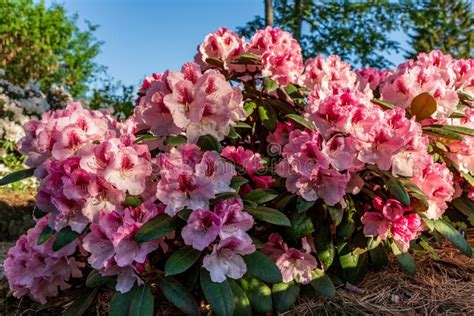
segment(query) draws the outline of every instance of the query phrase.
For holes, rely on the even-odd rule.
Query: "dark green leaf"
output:
[[[290,218],[291,226],[289,230],[289,237],[295,240],[301,239],[303,237],[312,234],[315,230],[312,219],[310,217],[308,213],[303,213],[291,212]]]
[[[469,128],[462,126],[445,125],[439,124],[432,124],[434,125],[430,125],[427,127],[441,128],[450,131],[460,134],[471,136],[474,136],[474,129]]]
[[[228,280],[229,284],[232,290],[234,302],[235,309],[234,311],[234,315],[243,316],[250,316],[252,315],[252,311],[251,307],[250,302],[247,296],[240,286],[233,280]]]
[[[233,198],[239,198],[239,196],[237,193],[233,192],[223,192],[225,193],[221,193],[217,194],[215,198],[211,200],[210,204],[213,205],[220,201]]]
[[[291,226],[290,220],[289,220],[287,216],[280,212],[274,209],[266,207],[262,207],[260,206],[256,208],[252,208],[246,207],[245,210],[249,213],[255,218],[259,220],[267,222],[275,225],[284,226]]]
[[[335,255],[335,248],[332,239],[330,230],[330,226],[328,224],[324,224],[316,231],[315,240],[315,244],[318,257],[321,262],[325,271],[332,265]]]
[[[278,283],[282,281],[282,277],[281,273],[279,269],[274,262],[274,261],[259,251],[255,251],[253,254],[247,255],[243,257],[247,267],[247,271],[254,276],[265,282],[270,283]]]
[[[200,275],[201,286],[205,297],[208,302],[212,308],[214,313],[219,316],[232,316],[234,312],[234,304],[233,293],[228,281],[226,280],[221,283],[216,283],[211,280],[208,270],[201,268]]]
[[[274,191],[267,189],[258,189],[251,191],[244,196],[243,199],[255,202],[259,204],[262,204],[271,201],[277,197],[278,197],[278,193],[277,195]]]
[[[192,212],[192,210],[188,209],[183,209],[182,211],[178,212],[177,216],[184,221],[187,221],[189,217]]]
[[[222,147],[219,141],[213,136],[208,134],[209,135],[204,135],[199,138],[197,142],[197,145],[204,151],[216,151],[220,153],[222,149]]]
[[[242,288],[250,301],[252,308],[252,310],[258,313],[265,313],[272,312],[273,308],[272,297],[271,289],[264,283],[258,279],[253,277],[249,275],[247,275],[240,279],[240,283]]]
[[[379,245],[373,249],[369,250],[369,255],[375,270],[378,271],[382,269],[384,267],[388,266],[389,262],[385,249],[383,245],[384,244]]]
[[[140,228],[135,237],[135,238],[138,243],[145,242],[157,239],[165,236],[169,233],[179,228],[182,224],[182,220],[178,217],[171,217],[165,214],[161,214],[146,223]]]
[[[272,106],[270,106],[266,104],[262,104],[258,106],[258,111],[260,119],[265,128],[269,131],[272,132],[275,130],[277,121],[277,116]]]
[[[331,218],[332,223],[337,227],[342,221],[344,216],[344,210],[343,208],[335,207],[328,206],[327,209],[329,214]]]
[[[474,202],[464,197],[462,197],[456,199],[452,201],[453,206],[457,209],[469,219],[470,224],[474,226]]]
[[[129,316],[153,316],[154,310],[154,299],[151,288],[149,284],[147,284],[137,287],[133,290],[134,292],[133,297],[130,304]]]
[[[260,60],[261,58],[260,56],[255,54],[249,53],[243,53],[238,57],[243,58],[256,60]]]
[[[37,242],[38,245],[40,245],[44,243],[50,239],[54,232],[54,231],[48,224],[43,230],[39,236]]]
[[[125,293],[115,292],[110,302],[109,309],[109,316],[128,316],[129,314],[130,306],[135,293],[133,289]]]
[[[307,211],[312,207],[314,206],[315,202],[316,201],[307,201],[303,199],[303,198],[299,196],[297,199],[296,206],[297,211],[300,213],[306,212]]]
[[[242,138],[240,134],[236,131],[234,127],[230,127],[229,132],[227,136],[230,139],[234,140]]]
[[[336,290],[334,285],[332,281],[323,271],[319,269],[315,269],[312,273],[312,279],[311,284],[314,289],[320,294],[327,297],[335,297],[336,293]]]
[[[165,275],[170,276],[182,273],[189,269],[199,258],[201,254],[201,252],[194,249],[190,246],[186,246],[174,252],[172,256],[167,259],[165,266]]]
[[[393,241],[391,244],[392,253],[393,252],[397,260],[401,266],[407,273],[411,275],[415,275],[416,273],[416,265],[415,261],[412,256],[408,253],[402,253],[398,247]]]
[[[366,253],[360,254],[360,255],[350,252],[348,247],[344,247],[340,252],[339,257],[339,262],[343,270],[343,276],[345,280],[353,284],[355,284],[361,280],[366,273],[368,269],[367,263],[368,259],[368,254]]]
[[[222,60],[210,57],[209,57],[207,58],[206,58],[205,62],[210,65],[218,67],[223,67],[224,64]]]
[[[160,138],[153,135],[147,134],[146,134],[139,137],[135,140],[135,143],[139,143],[149,141],[154,141]]]
[[[452,131],[445,128],[432,127],[428,126],[427,127],[423,127],[423,132],[436,136],[454,140],[464,140],[463,136],[457,133]]]
[[[275,91],[278,87],[278,86],[277,82],[267,77],[265,77],[264,80],[264,85],[265,89],[267,92],[271,92]]]
[[[42,218],[48,214],[47,212],[44,212],[39,209],[35,207],[33,212],[33,216],[37,219],[38,219]]]
[[[98,292],[98,289],[93,289],[93,290],[85,292],[84,294],[79,296],[62,314],[64,316],[80,316],[84,314],[87,310],[95,298]]]
[[[61,249],[76,239],[79,235],[77,232],[72,231],[70,227],[66,227],[59,231],[56,235],[55,240],[52,247],[53,251],[57,251]]]
[[[195,299],[189,291],[179,282],[172,278],[168,278],[158,277],[157,284],[168,301],[169,301],[174,305],[180,310],[187,315],[194,315],[199,316],[200,314],[198,306]]]
[[[311,130],[314,130],[315,128],[313,124],[301,116],[297,114],[288,114],[284,117],[288,118],[302,126]]]
[[[257,107],[256,103],[254,102],[246,102],[244,105],[244,109],[246,112],[248,117],[249,116],[250,116]]]
[[[128,195],[125,200],[122,204],[125,206],[138,207],[142,204],[142,200],[140,196],[134,196]]]
[[[231,181],[231,182],[230,186],[237,191],[239,190],[241,186],[249,182],[249,180],[241,176],[234,176]]]
[[[35,168],[31,168],[29,169],[21,170],[11,173],[0,179],[0,186],[2,186],[19,181],[30,177],[34,175]]]
[[[288,283],[282,283],[274,284],[272,288],[272,296],[274,305],[276,312],[281,313],[288,311],[293,307],[295,303],[298,298],[300,291],[300,285],[295,282],[296,281],[292,281]]]
[[[234,127],[235,128],[251,129],[252,129],[252,126],[244,122],[237,122]]]
[[[394,105],[384,101],[377,99],[373,98],[372,101],[373,103],[378,105],[382,107],[382,108],[386,110],[389,109],[394,109],[395,107]]]
[[[97,270],[92,270],[89,274],[86,279],[86,287],[91,288],[93,288],[101,286],[112,280],[112,278],[107,276],[107,277],[102,276]]]
[[[391,177],[387,182],[386,184],[390,192],[395,198],[406,206],[410,206],[410,198],[407,192],[400,181],[397,179],[393,177]]]
[[[183,135],[178,135],[176,136],[167,136],[164,142],[165,145],[172,146],[177,146],[181,144],[183,144],[187,142],[187,138]]]
[[[449,240],[466,255],[470,258],[472,255],[472,249],[465,239],[458,230],[457,230],[450,224],[442,220],[433,221],[434,227],[438,232],[444,236]]]
[[[455,112],[453,113],[449,116],[449,118],[458,119],[463,119],[467,118],[466,115],[462,114],[464,113]]]

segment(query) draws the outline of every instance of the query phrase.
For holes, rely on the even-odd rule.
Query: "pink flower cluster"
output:
[[[410,60],[398,66],[392,75],[388,76],[381,85],[381,98],[404,109],[409,108],[413,99],[418,95],[424,92],[428,92],[434,97],[437,102],[437,111],[433,114],[433,118],[440,119],[447,118],[456,110],[456,106],[459,104],[458,91],[463,91],[474,95],[474,64],[472,60],[455,60],[450,55],[446,55],[439,51],[433,51],[428,54],[423,53],[418,56],[416,60]]]
[[[124,200],[127,194],[140,195],[145,191],[147,177],[151,175],[152,169],[150,154],[146,145],[134,144],[134,136],[124,135],[119,138],[111,138],[100,142],[88,143],[77,149],[75,155],[63,160],[53,160],[46,163],[45,175],[40,184],[36,201],[38,207],[42,210],[52,214],[51,225],[58,230],[69,225],[74,231],[81,232],[90,223],[95,221],[100,211],[111,211]]]
[[[352,72],[350,64],[341,60],[339,56],[335,55],[332,55],[325,59],[321,54],[315,58],[308,59],[305,64],[305,69],[303,74],[300,79],[300,84],[308,89],[313,90],[327,89],[334,86],[352,88],[355,86],[357,78],[356,73]]]
[[[165,211],[168,215],[173,216],[179,211],[185,208],[194,210],[208,207],[210,199],[215,198],[216,194],[227,192],[234,192],[235,190],[230,187],[230,182],[232,178],[236,173],[233,165],[224,161],[216,151],[208,151],[203,154],[198,146],[191,144],[184,144],[172,149],[169,153],[163,153],[157,156],[157,163],[159,170],[159,180],[157,186],[156,196],[166,207]]]
[[[228,134],[231,127],[238,121],[246,118],[246,114],[243,108],[242,95],[239,88],[234,88],[219,71],[211,69],[202,73],[198,65],[193,63],[188,63],[183,65],[180,72],[167,71],[159,76],[155,74],[145,79],[139,92],[141,96],[137,101],[137,106],[134,113],[134,118],[137,122],[137,130],[149,129],[153,135],[160,136],[177,135],[183,133],[187,136],[188,142],[195,143],[201,135],[211,134],[221,141]]]
[[[205,256],[203,260],[203,267],[209,271],[212,281],[221,283],[228,278],[239,279],[246,273],[247,269],[242,256],[250,254],[255,251],[255,247],[251,238],[246,232],[253,227],[254,222],[252,216],[243,210],[243,203],[238,197],[217,202],[212,211],[208,209],[197,209],[192,212],[187,221],[187,225],[182,230],[182,237],[185,243],[200,251],[213,244],[212,253]],[[215,240],[219,238],[218,242]]]
[[[264,166],[261,159],[260,154],[254,153],[250,150],[246,149],[242,147],[227,146],[221,151],[221,156],[226,158],[232,161],[242,168],[242,172],[250,179],[251,183],[247,183],[243,185],[240,189],[239,194],[244,195],[254,189],[268,189],[274,180],[271,176],[261,175],[257,174],[264,169]]]
[[[362,216],[361,220],[364,225],[364,233],[366,236],[375,237],[377,236],[384,240],[388,237],[392,237],[395,242],[402,252],[407,252],[410,245],[410,241],[416,239],[424,228],[420,216],[414,213],[406,214],[407,212],[411,211],[411,208],[404,207],[400,202],[394,199],[389,199],[384,202],[379,196],[373,200],[373,206],[376,211],[372,212],[367,212]]]
[[[262,248],[262,252],[264,253],[274,260],[281,272],[283,282],[287,283],[295,280],[303,284],[309,284],[312,280],[312,272],[317,266],[317,261],[310,253],[312,252],[312,248],[309,243],[305,238],[302,240],[303,246],[303,251],[293,248],[289,248],[278,233],[271,233],[268,240]]]
[[[88,261],[92,268],[97,269],[102,276],[117,276],[116,290],[124,293],[129,291],[134,286],[135,282],[139,285],[144,284],[139,275],[144,269],[148,254],[160,247],[167,253],[168,247],[163,238],[138,244],[135,240],[135,235],[141,226],[164,211],[164,206],[150,203],[146,203],[136,208],[126,208],[122,210],[115,210],[111,212],[101,212],[97,223],[91,224],[90,231],[84,238],[82,247],[91,254]]]
[[[360,70],[356,70],[357,77],[360,87],[362,91],[367,87],[374,91],[378,88],[378,87],[385,79],[385,78],[391,74],[391,70],[380,70],[369,67],[367,67]]]
[[[236,34],[223,28],[214,33],[209,34],[199,47],[199,51],[196,57],[197,62],[202,65],[204,69],[209,67],[205,60],[210,57],[222,61],[225,69],[236,72],[242,72],[246,70],[256,71],[259,70],[263,76],[268,77],[274,80],[280,85],[284,86],[290,83],[297,83],[299,77],[303,71],[303,61],[299,44],[289,33],[275,28],[268,27],[263,30],[257,30],[251,39],[247,43]],[[247,65],[247,67],[231,63],[239,58],[242,53],[249,53],[257,56],[261,58],[261,64],[257,65]]]
[[[4,273],[8,280],[10,288],[13,292],[13,295],[18,298],[28,294],[35,300],[43,304],[47,303],[47,298],[57,296],[59,290],[68,289],[71,285],[67,282],[72,278],[78,278],[82,276],[80,269],[84,264],[77,261],[71,256],[74,254],[79,243],[79,239],[74,241],[58,251],[53,251],[52,246],[56,237],[51,237],[48,241],[38,246],[38,239],[41,233],[48,224],[48,218],[44,217],[38,221],[34,227],[28,230],[27,234],[22,236],[17,240],[16,245],[8,251],[8,256],[4,263]]]

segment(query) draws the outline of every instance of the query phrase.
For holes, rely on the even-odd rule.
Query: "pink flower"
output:
[[[421,190],[424,194],[429,206],[426,215],[429,219],[439,219],[447,208],[448,207],[447,202],[451,201],[454,194],[455,193],[453,181],[453,176],[445,164],[434,163],[430,162],[414,176],[412,180]]]
[[[411,208],[404,207],[400,202],[394,199],[388,199],[385,203],[379,196],[373,200],[373,204],[377,212],[367,212],[361,217],[361,221],[364,225],[364,235],[373,237],[378,236],[383,240],[391,236],[402,252],[407,252],[410,245],[410,241],[415,239],[419,236],[423,229],[422,219],[416,214],[412,213],[412,214],[405,215],[405,213],[411,211]]]
[[[391,71],[387,70],[379,70],[371,67],[367,67],[356,71],[357,79],[360,84],[360,88],[363,90],[368,86],[372,90],[376,90],[379,85],[383,82],[385,78],[391,74]]]
[[[303,62],[301,53],[301,49],[297,41],[292,37],[290,33],[278,29],[274,29],[268,27],[263,30],[257,30],[245,48],[246,52],[261,56],[262,60],[262,75],[270,78],[278,82],[278,84],[284,86],[290,83],[296,83],[303,70]]]
[[[207,269],[210,273],[211,280],[214,282],[221,283],[225,281],[227,277],[234,279],[239,279],[245,274],[247,270],[245,262],[241,256],[250,254],[254,252],[255,248],[250,237],[242,231],[239,231],[238,233],[230,237],[221,240],[218,244],[213,247],[212,253],[205,256],[203,260],[203,267]]]
[[[207,209],[209,204],[209,199],[215,198],[215,194],[234,191],[229,186],[232,176],[235,175],[235,170],[231,164],[224,162],[220,156],[216,153],[208,152],[203,156],[199,148],[195,145],[181,145],[176,148],[171,149],[170,153],[166,153],[160,154],[157,158],[160,176],[157,187],[156,197],[166,205],[166,213],[173,217],[179,211],[186,207],[194,210],[200,208]]]
[[[130,290],[135,282],[139,284],[143,283],[139,276],[139,267],[146,262],[148,254],[161,246],[163,251],[167,251],[167,246],[164,242],[164,239],[150,241],[138,244],[135,240],[135,235],[142,225],[151,219],[162,213],[164,209],[164,205],[143,204],[138,208],[127,208],[123,210],[116,210],[110,213],[100,213],[98,223],[91,224],[91,231],[84,237],[83,244],[83,248],[91,254],[88,261],[94,269],[96,269],[104,276],[118,275],[117,281],[116,290],[124,293]]]
[[[300,84],[311,90],[318,90],[322,88],[330,88],[334,86],[342,88],[354,88],[357,78],[355,73],[351,69],[350,64],[341,60],[339,56],[335,55],[332,55],[326,58],[320,55],[315,58],[311,58],[306,61],[304,73],[300,79]]]
[[[277,145],[282,146],[286,145],[289,141],[288,137],[290,132],[295,129],[295,123],[292,121],[286,121],[284,122],[277,122],[276,128],[274,132],[270,133],[267,137],[267,142],[271,145],[269,146],[273,146]],[[280,147],[274,147],[278,150],[276,150],[272,147],[269,147],[270,150],[272,150],[271,154],[279,154],[281,149]]]
[[[78,238],[58,251],[53,251],[52,248],[55,238],[54,236],[44,243],[38,246],[38,240],[39,236],[46,226],[48,222],[48,218],[44,217],[36,223],[35,227],[28,230],[27,234],[22,236],[17,240],[16,245],[8,251],[8,256],[4,264],[4,273],[8,280],[11,291],[12,290],[15,297],[20,298],[26,294],[42,304],[46,304],[48,297],[53,297],[58,295],[58,291],[68,289],[71,285],[67,282],[72,278],[76,278],[83,277],[80,269],[83,265],[72,257],[79,242]]]
[[[213,212],[206,210],[202,209],[198,209],[193,211],[188,219],[187,224],[182,230],[182,236],[184,241],[186,245],[192,245],[194,249],[202,251],[212,243],[217,237],[219,233],[221,224],[221,219]]]
[[[332,168],[330,159],[325,152],[322,151],[322,144],[321,135],[315,132],[295,130],[290,133],[290,142],[284,147],[282,155],[283,159],[276,167],[277,174],[282,177],[286,178],[286,186],[288,191],[298,194],[308,201],[314,201],[321,197],[328,205],[334,205],[342,201],[347,183],[350,179],[349,173],[342,173]]]
[[[223,68],[227,70],[232,70],[239,66],[239,65],[232,64],[232,61],[239,57],[244,51],[244,39],[239,37],[236,33],[229,30],[227,28],[221,27],[216,32],[208,34],[198,48],[198,52],[195,57],[196,63],[200,64],[203,71],[211,66],[205,61],[209,58],[217,59],[223,62]]]
[[[301,251],[294,248],[288,248],[287,244],[283,242],[282,237],[277,233],[272,233],[269,237],[269,241],[263,245],[262,251],[273,259],[280,270],[282,275],[282,279],[285,284],[294,280],[300,283],[305,284],[309,284],[312,280],[312,272],[317,266],[317,262],[315,258],[305,251]]]
[[[243,204],[241,199],[236,198],[233,198],[220,201],[214,206],[214,210],[215,214],[220,217],[221,223],[219,235],[221,239],[224,239],[239,233],[239,231],[246,231],[250,230],[253,226],[254,222],[253,217],[248,213],[243,211]]]

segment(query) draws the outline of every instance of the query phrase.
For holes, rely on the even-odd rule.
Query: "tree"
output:
[[[290,0],[273,0],[274,16],[274,26],[279,27],[292,33],[296,39],[300,41],[305,58],[320,54],[337,54],[356,65],[368,65],[381,68],[393,65],[386,57],[387,52],[400,52],[400,43],[387,37],[389,33],[397,30],[403,25],[404,13],[402,4],[381,0],[358,2],[344,0],[334,1]],[[238,28],[238,32],[247,37],[256,30],[265,26],[265,19],[257,15],[254,20],[250,21],[243,27]]]
[[[77,25],[78,15],[68,17],[64,8],[56,3],[47,8],[44,1],[36,2],[32,0],[0,0],[0,67],[5,69],[7,79],[21,86],[31,79],[38,81],[44,91],[54,84],[64,86],[74,96],[83,95],[87,90],[87,85],[102,68],[94,60],[100,51],[101,42],[95,38],[94,33],[97,27],[86,21],[87,28],[82,32]]]
[[[452,55],[457,58],[471,58],[474,53],[474,18],[472,2],[463,0],[424,0],[411,3],[411,10],[407,10],[411,25],[412,30],[409,34],[411,49],[406,53],[406,57],[410,58],[415,56],[419,53],[439,49]]]

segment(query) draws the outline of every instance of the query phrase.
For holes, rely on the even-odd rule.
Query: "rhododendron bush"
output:
[[[25,124],[25,135],[18,143],[19,151],[28,156],[27,164],[31,169],[5,177],[2,185],[33,174],[40,182],[36,198],[36,226],[27,232],[9,252],[4,268],[14,297],[29,296],[42,304],[75,288],[85,288],[81,295],[70,297],[69,310],[84,310],[99,291],[115,291],[110,304],[110,314],[151,315],[165,299],[185,313],[197,315],[210,309],[217,315],[245,314],[288,311],[301,295],[319,294],[334,297],[336,285],[357,284],[368,270],[386,267],[392,254],[408,273],[416,273],[412,253],[425,254],[433,252],[429,242],[444,236],[470,257],[472,250],[463,237],[463,228],[474,221],[474,60],[457,60],[438,51],[422,54],[392,70],[381,71],[369,68],[357,71],[337,56],[311,58],[303,62],[299,45],[287,32],[270,28],[258,31],[248,42],[223,27],[205,38],[198,48],[195,61],[184,64],[180,70],[149,75],[142,83],[133,116],[121,122],[108,114],[85,109],[78,103],[70,103],[65,109],[51,111]]]

